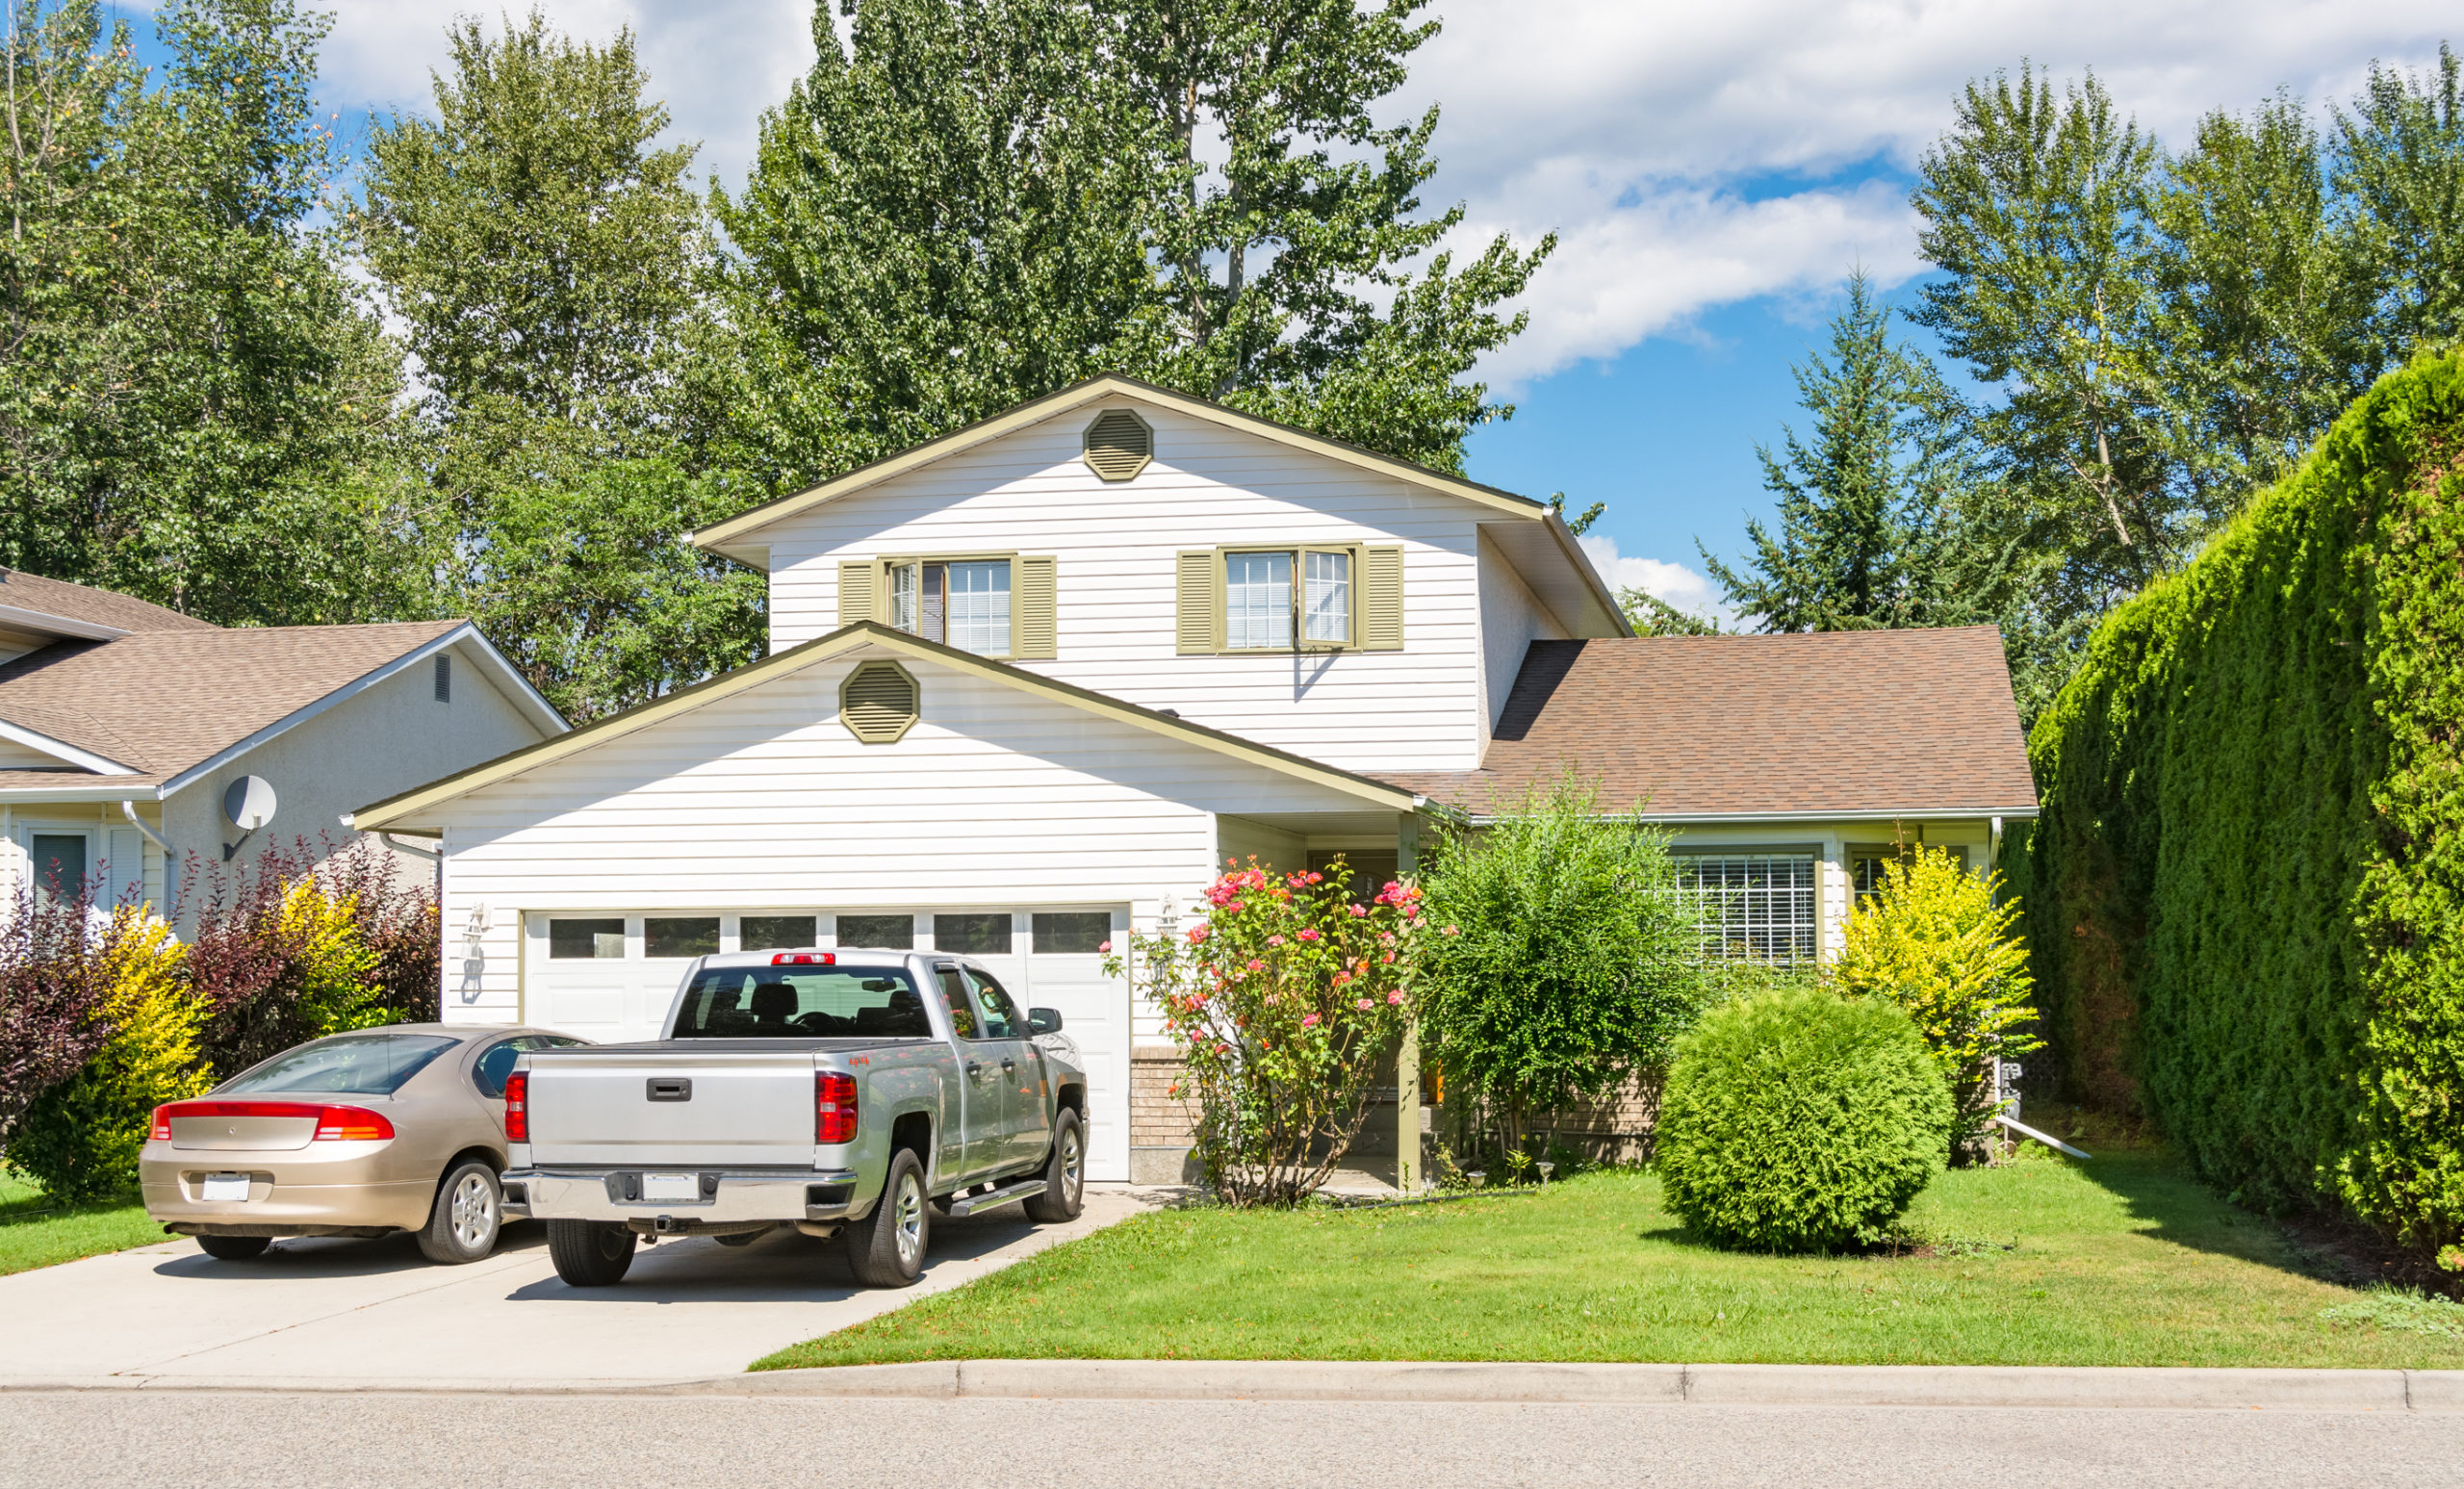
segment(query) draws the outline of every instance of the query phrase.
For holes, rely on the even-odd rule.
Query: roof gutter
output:
[[[92,640],[113,640],[131,634],[129,630],[96,623],[80,621],[20,606],[0,604],[0,624],[63,638]]]

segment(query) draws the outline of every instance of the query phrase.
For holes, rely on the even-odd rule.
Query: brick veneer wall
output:
[[[1131,1060],[1131,1142],[1133,1147],[1190,1147],[1197,1115],[1195,1098],[1174,1098],[1169,1091],[1185,1066],[1177,1050],[1168,1045],[1135,1045]]]

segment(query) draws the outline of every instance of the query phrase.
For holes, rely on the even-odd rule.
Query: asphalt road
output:
[[[609,1484],[894,1483],[905,1489],[1110,1489],[1114,1486],[1410,1485],[1415,1488],[1884,1485],[1890,1489],[2162,1486],[2166,1489],[2464,1485],[2464,1439],[2456,1416],[2313,1412],[1533,1405],[970,1399],[838,1399],[633,1396],[530,1397],[117,1390],[0,1396],[0,1457],[11,1482],[55,1486],[355,1486],[515,1482],[529,1489]]]

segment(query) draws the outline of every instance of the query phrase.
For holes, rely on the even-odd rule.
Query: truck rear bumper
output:
[[[697,1199],[643,1199],[645,1169],[512,1168],[501,1175],[507,1218],[631,1221],[672,1218],[674,1229],[688,1231],[709,1225],[846,1219],[856,1207],[858,1176],[853,1169],[748,1172],[706,1169],[696,1172]],[[651,1169],[646,1172],[665,1176],[688,1170]]]

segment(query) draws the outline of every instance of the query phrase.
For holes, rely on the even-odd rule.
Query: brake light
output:
[[[774,954],[770,964],[774,966],[786,965],[835,965],[835,955],[831,952],[793,952]]]
[[[817,1072],[816,1077],[816,1142],[820,1144],[842,1144],[855,1141],[858,1128],[858,1095],[856,1082],[852,1076],[834,1072]]]
[[[256,1118],[309,1119],[314,1121],[313,1141],[390,1141],[397,1136],[394,1126],[384,1115],[360,1107],[275,1101],[232,1101],[201,1100],[166,1104],[154,1112],[152,1137],[168,1140],[172,1120],[193,1118]]]
[[[503,1121],[506,1138],[509,1142],[528,1142],[526,1110],[527,1071],[515,1071],[507,1077],[504,1092],[504,1107]]]

